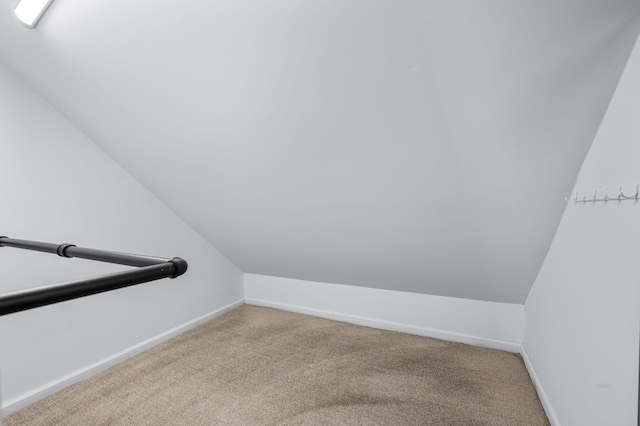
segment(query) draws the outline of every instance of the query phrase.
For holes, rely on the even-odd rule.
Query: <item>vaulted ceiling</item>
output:
[[[19,25],[11,10],[17,0],[4,0],[0,6],[0,59],[16,71],[107,153],[245,272],[500,302],[524,303],[555,233],[569,193],[628,56],[640,11],[640,2],[628,0],[489,0],[485,1],[437,0],[186,0],[173,2],[109,0],[55,0],[34,31]]]

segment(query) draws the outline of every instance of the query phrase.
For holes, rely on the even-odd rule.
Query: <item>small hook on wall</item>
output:
[[[640,200],[640,183],[635,183],[635,193],[631,195],[626,195],[623,190],[623,185],[617,185],[616,190],[616,194],[611,196],[609,195],[610,187],[604,187],[604,193],[602,197],[598,197],[598,189],[593,189],[593,194],[587,195],[588,191],[586,189],[582,191],[581,198],[578,194],[578,191],[574,191],[570,197],[565,197],[566,201],[575,203],[580,202],[615,201],[629,200],[631,199]]]
[[[630,196],[625,195],[622,190],[622,186],[620,186],[620,196],[624,198],[625,199],[638,199],[640,190],[640,184],[637,183],[636,185],[636,189],[635,194],[634,194]]]

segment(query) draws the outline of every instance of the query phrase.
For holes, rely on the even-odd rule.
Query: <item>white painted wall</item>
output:
[[[252,274],[245,274],[245,289],[246,303],[271,307],[373,327],[399,331],[453,341],[515,352],[519,352],[523,339],[524,305],[471,300],[363,287],[331,284]]]
[[[562,198],[570,189],[602,117],[628,53],[619,49],[631,19],[640,14],[640,2],[633,0],[486,0],[482,1],[366,0],[226,0],[146,1],[108,0],[55,0],[35,30],[28,30],[13,18],[13,1],[0,2],[0,56],[98,145],[244,271],[258,274],[496,302],[524,303],[550,245],[565,207]]]
[[[525,348],[530,358],[533,371],[545,395],[549,415],[555,423],[565,426],[596,426],[607,425],[628,426],[637,425],[640,305],[640,272],[638,256],[640,252],[640,202],[624,201],[587,204],[569,204],[547,257],[526,302],[525,327]],[[580,173],[576,186],[577,190],[622,184],[629,193],[633,183],[640,182],[640,119],[640,45],[637,43],[592,147]]]
[[[187,273],[175,280],[167,279],[11,315],[0,317],[0,355],[3,404],[9,412],[43,395],[157,342],[243,299],[242,274],[239,270],[103,152],[97,146],[17,77],[0,62],[0,235],[56,243],[69,242],[80,246],[166,257],[182,256],[190,264]],[[53,255],[0,247],[0,292],[60,282],[126,268],[78,259],[64,259]]]

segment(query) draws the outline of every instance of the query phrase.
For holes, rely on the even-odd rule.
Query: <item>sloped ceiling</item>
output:
[[[0,6],[0,57],[119,163],[245,272],[500,302],[524,302],[555,233],[569,193],[628,56],[640,10],[640,2],[627,0],[489,0],[485,1],[419,0],[187,0],[171,2],[115,0],[55,0],[35,31],[18,24],[11,10],[17,0],[4,0]]]

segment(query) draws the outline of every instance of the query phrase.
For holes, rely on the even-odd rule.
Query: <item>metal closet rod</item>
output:
[[[122,253],[79,247],[72,244],[56,244],[14,239],[2,236],[0,240],[0,247],[11,247],[57,254],[58,256],[70,258],[74,257],[138,267],[139,269],[120,272],[63,283],[22,290],[0,294],[0,316],[73,299],[165,278],[175,278],[185,273],[188,266],[186,261],[178,257],[170,259]]]

